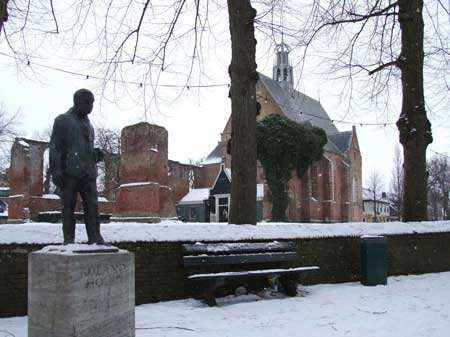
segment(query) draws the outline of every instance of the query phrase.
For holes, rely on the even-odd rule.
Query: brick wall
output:
[[[204,186],[204,168],[194,165],[189,164],[185,164],[175,161],[169,160],[169,185],[172,191],[172,197],[174,202],[177,203],[189,192],[189,179],[188,179],[190,171],[192,171],[194,176],[194,188],[212,187],[210,186]]]
[[[140,242],[134,243],[124,242],[116,245],[135,253],[136,273],[136,303],[140,304],[191,297],[191,291],[182,266],[181,242]],[[300,266],[317,265],[321,267],[319,272],[310,274],[303,280],[303,284],[332,283],[358,281],[360,277],[360,242],[358,237],[337,237],[333,238],[298,239],[299,259],[294,265]],[[388,251],[388,275],[415,274],[450,271],[450,232],[444,233],[393,235],[387,237]],[[27,301],[27,256],[29,252],[40,249],[44,245],[11,245],[0,245],[0,317],[5,317],[26,315]]]

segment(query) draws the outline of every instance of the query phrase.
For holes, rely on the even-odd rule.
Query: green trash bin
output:
[[[361,236],[361,283],[366,286],[385,285],[387,284],[387,278],[386,239],[384,236]]]

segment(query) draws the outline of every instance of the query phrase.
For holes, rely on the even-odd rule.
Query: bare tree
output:
[[[366,190],[368,191],[370,198],[373,202],[374,222],[378,222],[378,208],[377,210],[378,202],[381,197],[383,186],[383,180],[381,175],[378,171],[374,170],[370,172],[370,174],[366,183]]]
[[[389,200],[391,205],[401,220],[402,207],[403,193],[403,162],[401,153],[400,149],[397,145],[395,148],[393,167],[391,175],[390,187]]]
[[[108,128],[101,126],[97,126],[95,129],[95,146],[101,149],[105,154],[105,155],[110,154],[120,154],[121,140],[120,131]]]
[[[450,219],[449,199],[450,187],[450,163],[448,157],[443,155],[435,155],[427,164],[429,176],[428,181],[429,204],[428,206],[432,220]]]
[[[18,134],[18,128],[20,125],[21,112],[18,110],[13,113],[8,113],[6,106],[2,103],[0,103],[0,156],[2,159],[0,165],[0,171],[4,172],[8,168],[10,160],[10,148],[15,138]]]
[[[442,83],[440,90],[448,93],[449,85],[450,54],[448,50],[449,37],[448,20],[450,11],[449,4],[439,0],[430,1],[424,5],[423,0],[371,0],[357,1],[335,0],[315,0],[311,6],[309,14],[301,24],[298,32],[292,28],[284,34],[290,36],[301,35],[299,46],[303,46],[306,54],[314,42],[323,37],[328,43],[324,59],[328,61],[336,77],[344,75],[346,92],[352,97],[355,89],[352,80],[360,80],[365,75],[369,75],[371,85],[367,87],[369,91],[367,96],[376,101],[383,93],[389,103],[389,93],[399,81],[403,92],[401,109],[397,123],[401,143],[403,147],[404,169],[404,187],[402,217],[404,221],[418,221],[427,219],[426,166],[426,148],[432,141],[431,125],[427,116],[423,85],[424,81],[424,61],[429,60],[427,71],[432,70],[435,76],[433,85],[438,82]],[[425,38],[424,17],[430,24]],[[286,4],[284,12],[295,13],[295,5],[286,10]],[[332,55],[329,50],[335,46],[337,53]]]
[[[120,184],[120,158],[121,140],[120,131],[98,126],[95,129],[95,146],[101,149],[105,156],[104,161],[98,165],[99,171],[99,179],[98,183],[99,187],[99,191],[103,191],[108,200],[115,200],[115,193]]]

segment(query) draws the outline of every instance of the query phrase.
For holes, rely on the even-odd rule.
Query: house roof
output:
[[[179,204],[196,204],[201,203],[209,198],[209,188],[199,188],[197,189],[193,189],[186,194],[179,202]]]
[[[181,205],[187,205],[200,204],[202,203],[209,198],[210,189],[208,188],[201,188],[197,189],[193,189],[186,194],[179,202],[178,204]],[[264,185],[262,184],[257,184],[257,200],[263,200],[264,196]]]

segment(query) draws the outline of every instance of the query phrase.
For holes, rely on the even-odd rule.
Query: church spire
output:
[[[293,88],[293,68],[290,64],[289,59],[289,53],[291,49],[288,45],[284,43],[284,34],[282,33],[281,43],[276,45],[275,49],[276,57],[274,61],[273,74],[273,79],[278,82],[279,82],[282,87],[290,92]]]

